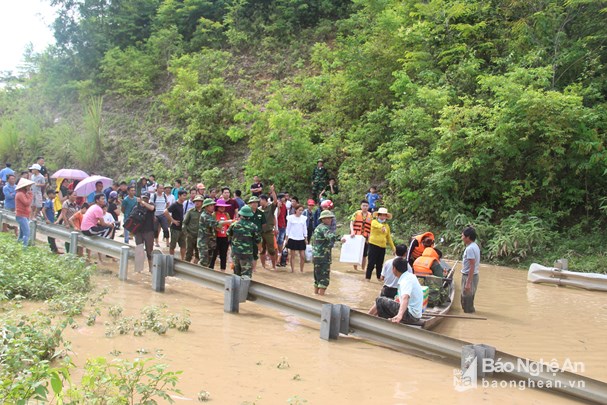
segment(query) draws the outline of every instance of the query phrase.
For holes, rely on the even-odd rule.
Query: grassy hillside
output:
[[[319,156],[341,185],[337,202],[344,211],[354,208],[370,184],[379,186],[386,204],[395,215],[394,225],[403,238],[430,227],[443,230],[455,246],[459,228],[469,222],[480,228],[484,256],[495,260],[524,261],[540,253],[547,259],[593,255],[601,270],[604,244],[590,241],[603,240],[607,117],[607,27],[603,23],[607,2],[595,0],[491,1],[432,0],[428,1],[227,0],[210,2],[199,0],[57,0],[59,11],[54,27],[57,45],[38,55],[29,55],[29,70],[16,78],[6,77],[4,90],[0,94],[0,157],[24,165],[44,153],[51,168],[74,166],[124,179],[152,172],[165,181],[178,177],[213,185],[243,186],[255,174],[305,199],[309,193],[309,176]]]

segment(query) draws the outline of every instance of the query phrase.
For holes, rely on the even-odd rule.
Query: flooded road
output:
[[[143,349],[149,353],[143,357],[157,356],[173,370],[184,370],[179,386],[184,398],[175,398],[180,403],[195,400],[200,390],[210,391],[213,404],[298,404],[361,404],[474,403],[572,403],[569,399],[537,390],[510,388],[482,388],[460,392],[454,390],[454,369],[452,365],[429,361],[354,338],[342,337],[337,341],[327,342],[319,339],[319,325],[251,303],[241,304],[240,314],[224,314],[223,309],[223,294],[172,278],[167,279],[166,294],[152,292],[149,274],[129,274],[130,281],[123,283],[116,279],[117,267],[113,265],[113,274],[96,277],[98,288],[108,287],[111,291],[105,299],[105,305],[122,305],[126,315],[136,315],[144,306],[166,304],[170,312],[191,311],[191,330],[185,334],[171,329],[164,337],[149,332],[143,337],[124,336],[105,337],[103,324],[108,318],[106,309],[95,326],[87,327],[82,319],[78,329],[65,331],[72,344],[75,364],[81,366],[87,358],[98,356],[112,357],[111,352],[120,354],[121,359],[138,357],[137,351]],[[434,331],[473,342],[494,345],[500,350],[537,360],[555,358],[561,362],[567,357],[585,363],[583,374],[605,381],[607,373],[604,363],[607,351],[602,345],[607,319],[607,312],[602,294],[565,288],[527,284],[525,271],[483,266],[477,301],[477,315],[490,318],[486,321],[446,319]],[[345,304],[357,309],[368,309],[381,286],[376,282],[365,283],[363,271],[354,272],[351,267],[334,263],[331,282],[325,301]],[[260,268],[254,275],[255,280],[313,297],[311,264],[307,264],[305,273],[270,272]],[[451,313],[459,314],[462,310],[455,304]]]

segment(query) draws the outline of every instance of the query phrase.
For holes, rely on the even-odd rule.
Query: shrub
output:
[[[92,273],[92,267],[87,265],[84,260],[70,255],[55,255],[48,251],[36,248],[23,249],[22,245],[17,243],[14,238],[6,234],[0,234],[0,244],[4,247],[0,253],[0,292],[8,298],[19,296],[36,300],[42,300],[74,293],[86,292],[91,289],[90,277]]]

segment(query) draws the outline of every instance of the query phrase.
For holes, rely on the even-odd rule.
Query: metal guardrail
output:
[[[470,343],[428,331],[397,324],[356,311],[348,308],[347,315],[342,314],[341,321],[346,323],[337,327],[341,332],[409,351],[413,351],[422,357],[437,358],[453,364],[463,364],[462,357],[463,349],[470,346]],[[544,387],[550,386],[549,390],[566,394],[578,399],[599,403],[607,403],[607,383],[565,371],[554,372],[542,364],[496,350],[495,357],[504,363],[516,364],[520,362],[527,362],[537,372],[532,375],[527,371],[518,369],[502,371],[498,376],[506,376],[517,379],[544,383]],[[287,291],[252,280],[248,286],[247,300],[315,322],[321,322],[321,334],[327,320],[326,314],[335,306],[313,298]],[[194,264],[174,259],[170,261],[166,260],[155,260],[155,272],[153,278],[162,277],[162,288],[157,291],[164,291],[164,278],[167,274],[214,290],[227,292],[228,281],[236,276],[219,272]],[[96,237],[89,237],[79,234],[77,238],[78,244],[111,256],[121,257],[126,264],[126,259],[134,256],[134,247],[112,240]],[[48,236],[66,240],[74,237],[73,232],[59,226],[37,223],[37,230]],[[5,210],[0,210],[0,225],[4,222],[16,224],[14,214]],[[158,271],[156,263],[170,263],[172,268]],[[580,382],[573,386],[571,382]]]

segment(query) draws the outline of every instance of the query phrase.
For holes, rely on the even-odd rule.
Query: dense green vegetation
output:
[[[164,403],[173,403],[170,393],[180,393],[176,386],[180,372],[167,371],[167,366],[142,359],[131,361],[119,359],[109,361],[101,357],[87,360],[79,384],[72,383],[70,372],[74,367],[70,360],[70,342],[65,340],[63,333],[68,326],[78,327],[75,317],[82,314],[85,308],[91,312],[86,324],[94,324],[96,315],[101,313],[98,306],[106,292],[90,298],[92,268],[83,260],[70,255],[58,256],[45,249],[32,247],[25,249],[9,234],[0,234],[0,244],[2,248],[0,255],[0,403],[25,404],[35,401],[41,403],[86,404],[133,404],[137,403],[156,404],[160,399]],[[164,334],[168,328],[176,328],[185,332],[191,324],[186,312],[182,315],[164,315],[159,308],[151,307],[142,311],[145,317],[139,336],[148,329]],[[31,302],[46,299],[46,306]]]
[[[4,91],[0,93],[0,157],[24,164],[40,153],[46,155],[49,167],[75,166],[123,178],[153,172],[165,180],[178,176],[207,183],[242,185],[254,174],[306,198],[315,157],[322,157],[340,185],[339,206],[348,212],[371,184],[378,185],[390,210],[396,214],[395,227],[403,238],[426,228],[446,229],[452,243],[457,243],[457,228],[465,218],[480,227],[485,257],[518,261],[540,254],[547,261],[567,254],[574,269],[605,270],[603,229],[604,224],[607,110],[607,2],[599,0],[427,0],[341,0],[221,0],[52,0],[59,10],[54,27],[57,44],[40,55],[28,55],[29,67],[18,77],[5,77]],[[580,260],[590,253],[593,261]]]

